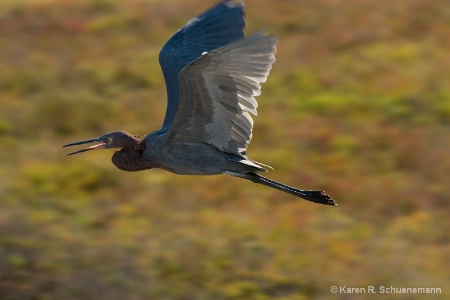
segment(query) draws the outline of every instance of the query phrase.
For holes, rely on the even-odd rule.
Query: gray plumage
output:
[[[170,39],[161,52],[160,59],[168,90],[168,108],[162,129],[149,134],[143,138],[121,131],[108,133],[97,138],[65,145],[70,146],[96,142],[101,143],[66,155],[70,155],[95,149],[120,148],[112,157],[112,161],[119,169],[127,171],[137,171],[154,168],[160,168],[176,174],[189,175],[205,175],[226,174],[250,180],[317,203],[335,205],[334,200],[321,191],[304,191],[268,179],[255,172],[267,172],[263,165],[249,159],[246,152],[252,136],[253,122],[251,115],[256,115],[257,103],[254,97],[261,94],[261,83],[265,82],[275,58],[276,46],[276,37],[259,32],[247,38],[241,37],[244,24],[243,3],[226,0],[189,22]],[[227,21],[227,17],[236,21],[239,26],[232,25]],[[179,72],[175,84],[173,72],[176,68]]]

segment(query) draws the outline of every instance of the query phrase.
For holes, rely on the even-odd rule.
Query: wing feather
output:
[[[166,84],[168,101],[167,109],[162,129],[162,133],[168,130],[175,116],[177,110],[179,97],[179,87],[178,76],[182,69],[204,53],[218,48],[244,36],[244,29],[245,25],[243,5],[243,1],[222,0],[216,5],[199,16],[192,19],[185,25],[177,31],[177,33],[169,39],[162,49],[159,56],[159,60],[164,76]]]
[[[253,121],[251,114],[256,115],[258,104],[254,97],[260,95],[261,83],[265,82],[275,58],[276,46],[276,38],[260,32],[247,38],[238,40],[203,55],[183,69],[179,77],[180,92],[179,99],[179,108],[168,134],[169,138],[187,141],[199,141],[208,143],[220,150],[238,155],[244,156],[252,135]]]

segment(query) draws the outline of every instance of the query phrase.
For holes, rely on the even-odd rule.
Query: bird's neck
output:
[[[145,149],[145,144],[142,138],[137,137],[133,137],[128,144],[119,151],[116,151],[112,157],[112,161],[115,166],[120,169],[126,171],[138,171],[153,168],[149,163],[146,163],[142,156]]]

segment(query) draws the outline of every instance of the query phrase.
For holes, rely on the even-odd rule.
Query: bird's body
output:
[[[123,135],[128,145],[113,154],[112,161],[115,166],[122,170],[131,172],[144,170],[154,168],[159,168],[180,175],[214,175],[232,172],[243,173],[260,171],[267,172],[264,168],[249,160],[230,153],[224,153],[213,146],[203,142],[191,142],[187,143],[176,141],[170,141],[167,134],[149,134],[145,138],[133,136],[125,132],[110,133],[110,134]],[[164,152],[159,150],[164,148]]]
[[[252,136],[253,121],[251,114],[256,115],[257,102],[254,97],[260,95],[261,83],[265,82],[275,58],[276,46],[276,38],[260,32],[244,39],[243,29],[245,25],[242,1],[223,0],[214,7],[190,21],[171,38],[162,49],[159,58],[166,83],[168,98],[168,106],[162,128],[144,137],[137,136],[121,131],[108,133],[94,139],[68,144],[70,146],[100,141],[100,144],[70,153],[69,155],[95,149],[122,148],[113,154],[112,161],[115,166],[124,171],[139,171],[154,168],[160,168],[176,174],[185,175],[208,175],[225,174],[243,178],[268,186],[317,203],[335,205],[335,201],[321,191],[307,191],[296,189],[260,176],[255,172],[267,172],[263,165],[247,158],[247,148]]]

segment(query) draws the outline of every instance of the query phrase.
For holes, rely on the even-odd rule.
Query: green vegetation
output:
[[[131,173],[120,172],[110,163],[111,151],[99,151],[66,158],[60,145],[119,129],[141,135],[160,128],[165,110],[165,85],[156,57],[165,41],[190,18],[210,5],[212,1],[88,0],[20,0],[0,3],[0,299],[17,299],[138,299],[253,300],[350,299],[353,295],[331,294],[330,286],[442,287],[442,294],[374,294],[356,295],[357,299],[449,299],[450,207],[449,177],[450,169],[450,8],[446,0],[389,1],[360,0],[247,0],[248,33],[263,27],[279,36],[277,61],[259,99],[260,107],[249,152],[252,159],[272,165],[277,171],[268,176],[301,188],[324,189],[340,203],[337,208],[315,205],[240,179],[221,176],[203,177],[181,177],[159,170]]]

